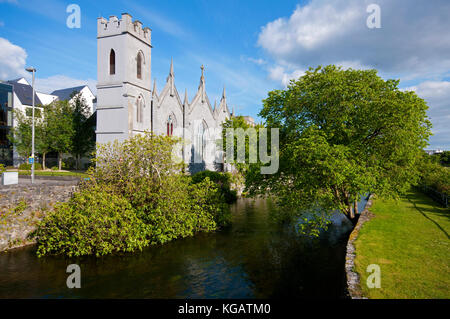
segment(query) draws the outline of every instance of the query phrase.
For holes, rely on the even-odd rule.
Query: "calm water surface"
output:
[[[287,228],[273,223],[269,216],[274,207],[270,199],[240,199],[231,207],[233,214],[232,226],[216,233],[199,234],[194,237],[179,240],[160,246],[150,247],[138,253],[98,258],[89,257],[69,259],[62,257],[37,258],[33,246],[0,254],[0,298],[286,298],[345,298],[345,246],[351,225],[342,215],[333,216],[333,225],[316,240],[298,236]],[[81,289],[68,289],[66,285],[66,266],[75,262],[81,266]]]

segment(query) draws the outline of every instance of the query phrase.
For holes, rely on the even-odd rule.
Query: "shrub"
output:
[[[420,173],[421,177],[420,180],[419,185],[429,187],[435,190],[448,196],[450,195],[450,168],[442,166],[438,163],[433,161],[423,161],[423,162],[420,168]]]
[[[31,170],[31,164],[27,163],[23,163],[19,165],[19,170]],[[42,164],[40,163],[35,163],[35,170],[42,170]]]
[[[165,243],[174,239],[190,236],[201,231],[213,231],[229,221],[229,212],[225,203],[224,196],[217,184],[206,177],[194,183],[191,177],[184,175],[181,171],[184,164],[177,163],[172,157],[172,148],[176,140],[169,137],[145,135],[136,136],[121,143],[99,145],[96,160],[97,166],[88,170],[89,178],[81,183],[79,192],[66,204],[62,204],[46,216],[36,231],[39,256],[61,253],[71,256],[89,255],[94,254],[98,256],[121,251],[133,251],[151,244]]]
[[[0,174],[4,172],[5,170],[6,172],[5,166],[2,164],[0,164]]]
[[[72,157],[70,157],[65,159],[64,159],[62,163],[62,168],[71,169],[75,169],[76,164],[76,160]]]
[[[203,197],[205,203],[197,201],[200,196],[196,196],[197,187],[191,187],[189,178],[180,174],[166,177],[164,182],[158,192],[152,195],[151,207],[147,206],[140,206],[139,213],[145,223],[149,225],[151,237],[151,244],[164,243],[174,239],[187,237],[201,231],[214,231],[217,227],[214,211],[210,207],[206,205],[206,196]],[[206,194],[214,191],[215,185],[202,185],[206,188],[202,191]],[[216,202],[211,204],[219,207],[221,202]]]
[[[197,173],[192,176],[192,182],[195,184],[203,181],[207,178],[213,182],[218,186],[220,191],[223,195],[226,203],[233,203],[237,198],[236,191],[231,189],[231,182],[233,178],[230,173],[224,173],[205,170],[207,171],[202,171]]]
[[[56,171],[60,170],[59,169],[59,167],[58,166],[55,166],[51,167],[51,170]]]
[[[55,210],[48,213],[39,224],[35,234],[38,245],[37,256],[62,253],[70,256],[93,255],[99,256],[115,252],[128,252],[143,248],[148,244],[147,235],[148,229],[138,217],[129,202],[123,197],[114,193],[108,187],[93,186],[82,189],[67,203],[62,203],[56,206]]]

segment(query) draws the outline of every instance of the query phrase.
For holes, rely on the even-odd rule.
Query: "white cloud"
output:
[[[281,82],[282,85],[286,87],[292,79],[297,79],[305,74],[304,70],[299,70],[301,69],[291,71],[291,72],[287,71],[283,66],[277,65],[273,67],[269,67],[268,72],[269,70],[269,78],[273,80]]]
[[[269,23],[263,28],[259,38],[259,44],[274,54],[279,55],[289,55],[291,51],[299,47],[309,50],[322,46],[333,37],[345,34],[356,22],[362,13],[354,6],[347,4],[347,1],[337,1],[333,4],[320,1],[313,1],[304,7],[298,6],[289,19],[281,18]]]
[[[4,38],[0,38],[0,79],[6,80],[14,78],[21,77],[27,75],[27,72],[25,71],[25,67],[27,55],[26,51],[22,48],[12,43],[8,40]]]
[[[345,61],[376,68],[385,74],[411,78],[432,77],[447,74],[450,69],[450,18],[450,0],[436,0],[431,3],[424,0],[376,0],[381,9],[381,29],[369,29],[365,24],[369,15],[366,11],[367,5],[375,1],[369,0],[337,0],[332,2],[323,0],[312,0],[305,5],[297,7],[290,17],[276,19],[262,27],[257,43],[270,54],[277,64],[290,64],[302,69],[313,66],[335,63]]]
[[[439,148],[450,149],[450,81],[426,81],[414,86],[406,88],[405,90],[413,90],[422,98],[426,101],[429,107],[428,114],[433,124],[432,132],[436,135],[431,137],[430,142],[432,148]]]
[[[267,61],[261,58],[255,59],[257,58],[247,57],[246,60],[255,64],[259,65],[263,65],[267,64]]]
[[[27,52],[22,48],[12,43],[8,40],[0,37],[0,79],[5,80],[10,80],[21,77],[25,77],[31,84],[31,75],[25,70],[26,66]],[[46,93],[50,93],[55,90],[65,88],[83,85],[87,84],[96,95],[96,79],[77,79],[62,75],[56,75],[45,78],[40,78],[38,73],[35,81],[36,89],[41,92]]]

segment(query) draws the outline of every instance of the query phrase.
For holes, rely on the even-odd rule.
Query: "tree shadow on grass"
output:
[[[423,216],[435,224],[447,237],[447,239],[450,239],[449,235],[445,229],[438,223],[427,215],[424,211],[427,211],[435,215],[439,215],[444,216],[448,218],[450,217],[450,214],[444,212],[440,212],[442,211],[438,209],[423,209],[418,207],[417,204],[431,205],[430,204],[431,200],[430,198],[430,202],[420,199],[411,196],[411,194],[406,195],[406,197],[410,203],[411,202],[414,206],[416,210],[420,212]]]

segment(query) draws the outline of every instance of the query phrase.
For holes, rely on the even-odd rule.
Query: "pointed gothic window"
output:
[[[173,134],[173,127],[174,127],[172,115],[171,117],[170,115],[167,121],[167,134],[168,136],[172,136]]]
[[[195,161],[202,160],[204,159],[205,148],[206,144],[206,133],[205,135],[206,129],[206,125],[204,121],[203,120],[197,128],[195,140]]]
[[[142,79],[142,56],[140,51],[137,56],[137,77],[138,79]]]
[[[139,123],[143,123],[144,106],[144,101],[142,97],[140,95],[136,103],[136,121]]]
[[[114,75],[115,73],[115,51],[112,49],[111,48],[110,55],[110,60],[109,58],[110,64],[110,75]]]

